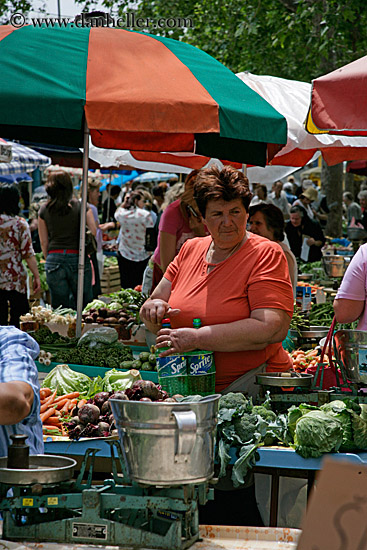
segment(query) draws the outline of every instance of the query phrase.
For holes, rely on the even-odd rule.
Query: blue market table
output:
[[[288,448],[274,447],[263,447],[258,450],[260,458],[253,470],[256,473],[263,473],[271,475],[270,527],[277,527],[279,487],[279,483],[280,477],[293,477],[306,479],[308,484],[308,493],[314,482],[316,472],[322,469],[324,457],[304,459],[292,449]],[[85,439],[80,441],[45,441],[45,454],[52,454],[72,456],[81,458],[85,453],[88,448],[95,448],[100,449],[95,458],[110,458],[110,446],[107,441],[100,439],[93,439],[89,440]],[[326,456],[332,456],[335,460],[348,461],[361,464],[367,464],[367,452],[360,452],[358,453],[331,453]]]

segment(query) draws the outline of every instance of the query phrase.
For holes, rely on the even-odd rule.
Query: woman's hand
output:
[[[41,290],[41,285],[40,278],[37,274],[37,276],[34,276],[33,285],[33,293],[36,294]]]
[[[112,221],[113,222],[108,222],[101,224],[99,224],[99,228],[104,232],[104,231],[108,231],[114,229],[115,229],[116,223]]]
[[[168,356],[172,354],[188,352],[199,348],[198,337],[198,329],[194,328],[181,328],[175,329],[163,328],[158,332],[155,346],[157,349],[169,347],[167,350],[163,351],[158,355],[161,357]],[[170,310],[174,312],[178,310]]]
[[[157,299],[149,299],[145,302],[141,308],[140,313],[140,317],[146,325],[148,325],[149,330],[156,332],[161,328],[161,324],[163,319],[167,316],[173,316],[177,314],[181,310],[175,309],[171,309],[169,305],[165,300],[156,298]],[[151,326],[156,327],[152,330]]]

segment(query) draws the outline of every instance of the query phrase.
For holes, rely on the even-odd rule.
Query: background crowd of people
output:
[[[87,253],[84,276],[84,305],[102,293],[100,279],[103,269],[103,243],[105,239],[114,239],[119,268],[122,289],[142,285],[143,294],[149,295],[153,292],[169,265],[189,238],[208,236],[208,230],[194,198],[194,184],[200,172],[194,170],[183,181],[172,185],[162,182],[158,185],[129,183],[124,186],[109,184],[102,200],[98,178],[88,178],[87,227],[90,239],[94,240],[94,248]],[[1,184],[0,189],[0,313],[2,324],[19,325],[19,317],[28,311],[26,263],[33,275],[33,290],[37,292],[40,285],[35,253],[42,250],[46,263],[46,275],[50,293],[52,307],[76,307],[77,291],[81,201],[67,172],[60,170],[48,174],[43,193],[30,207],[29,223],[19,215],[19,190],[14,184]],[[313,262],[321,259],[325,238],[325,227],[329,211],[326,198],[311,179],[304,179],[299,186],[291,175],[287,182],[275,181],[270,191],[263,183],[252,183],[252,196],[249,206],[248,230],[279,244],[285,253],[294,291],[297,281],[297,261]],[[358,226],[367,230],[367,191],[362,185],[357,197],[348,191],[343,194],[344,216],[348,226]]]

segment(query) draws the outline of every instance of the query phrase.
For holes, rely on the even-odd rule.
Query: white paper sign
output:
[[[304,236],[303,239],[302,247],[300,257],[303,261],[307,262],[310,248],[308,244],[307,245],[308,236]]]

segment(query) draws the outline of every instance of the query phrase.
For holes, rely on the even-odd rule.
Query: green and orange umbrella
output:
[[[66,27],[28,26],[16,29],[11,26],[0,26],[0,136],[33,142],[84,147],[81,226],[80,233],[77,310],[77,334],[80,336],[83,286],[89,134],[94,145],[105,148],[152,152],[191,152],[205,156],[264,166],[287,141],[287,123],[282,115],[220,63],[202,51],[190,45],[170,39],[122,29],[97,27],[79,28],[72,24]]]
[[[264,166],[287,140],[287,126],[285,118],[220,63],[196,47],[170,39],[122,29],[108,28],[81,28],[71,26],[54,28],[26,26],[18,29],[8,26],[0,26],[0,135],[37,142],[82,146],[85,120],[94,145],[107,148],[147,151],[195,152],[202,155]]]

